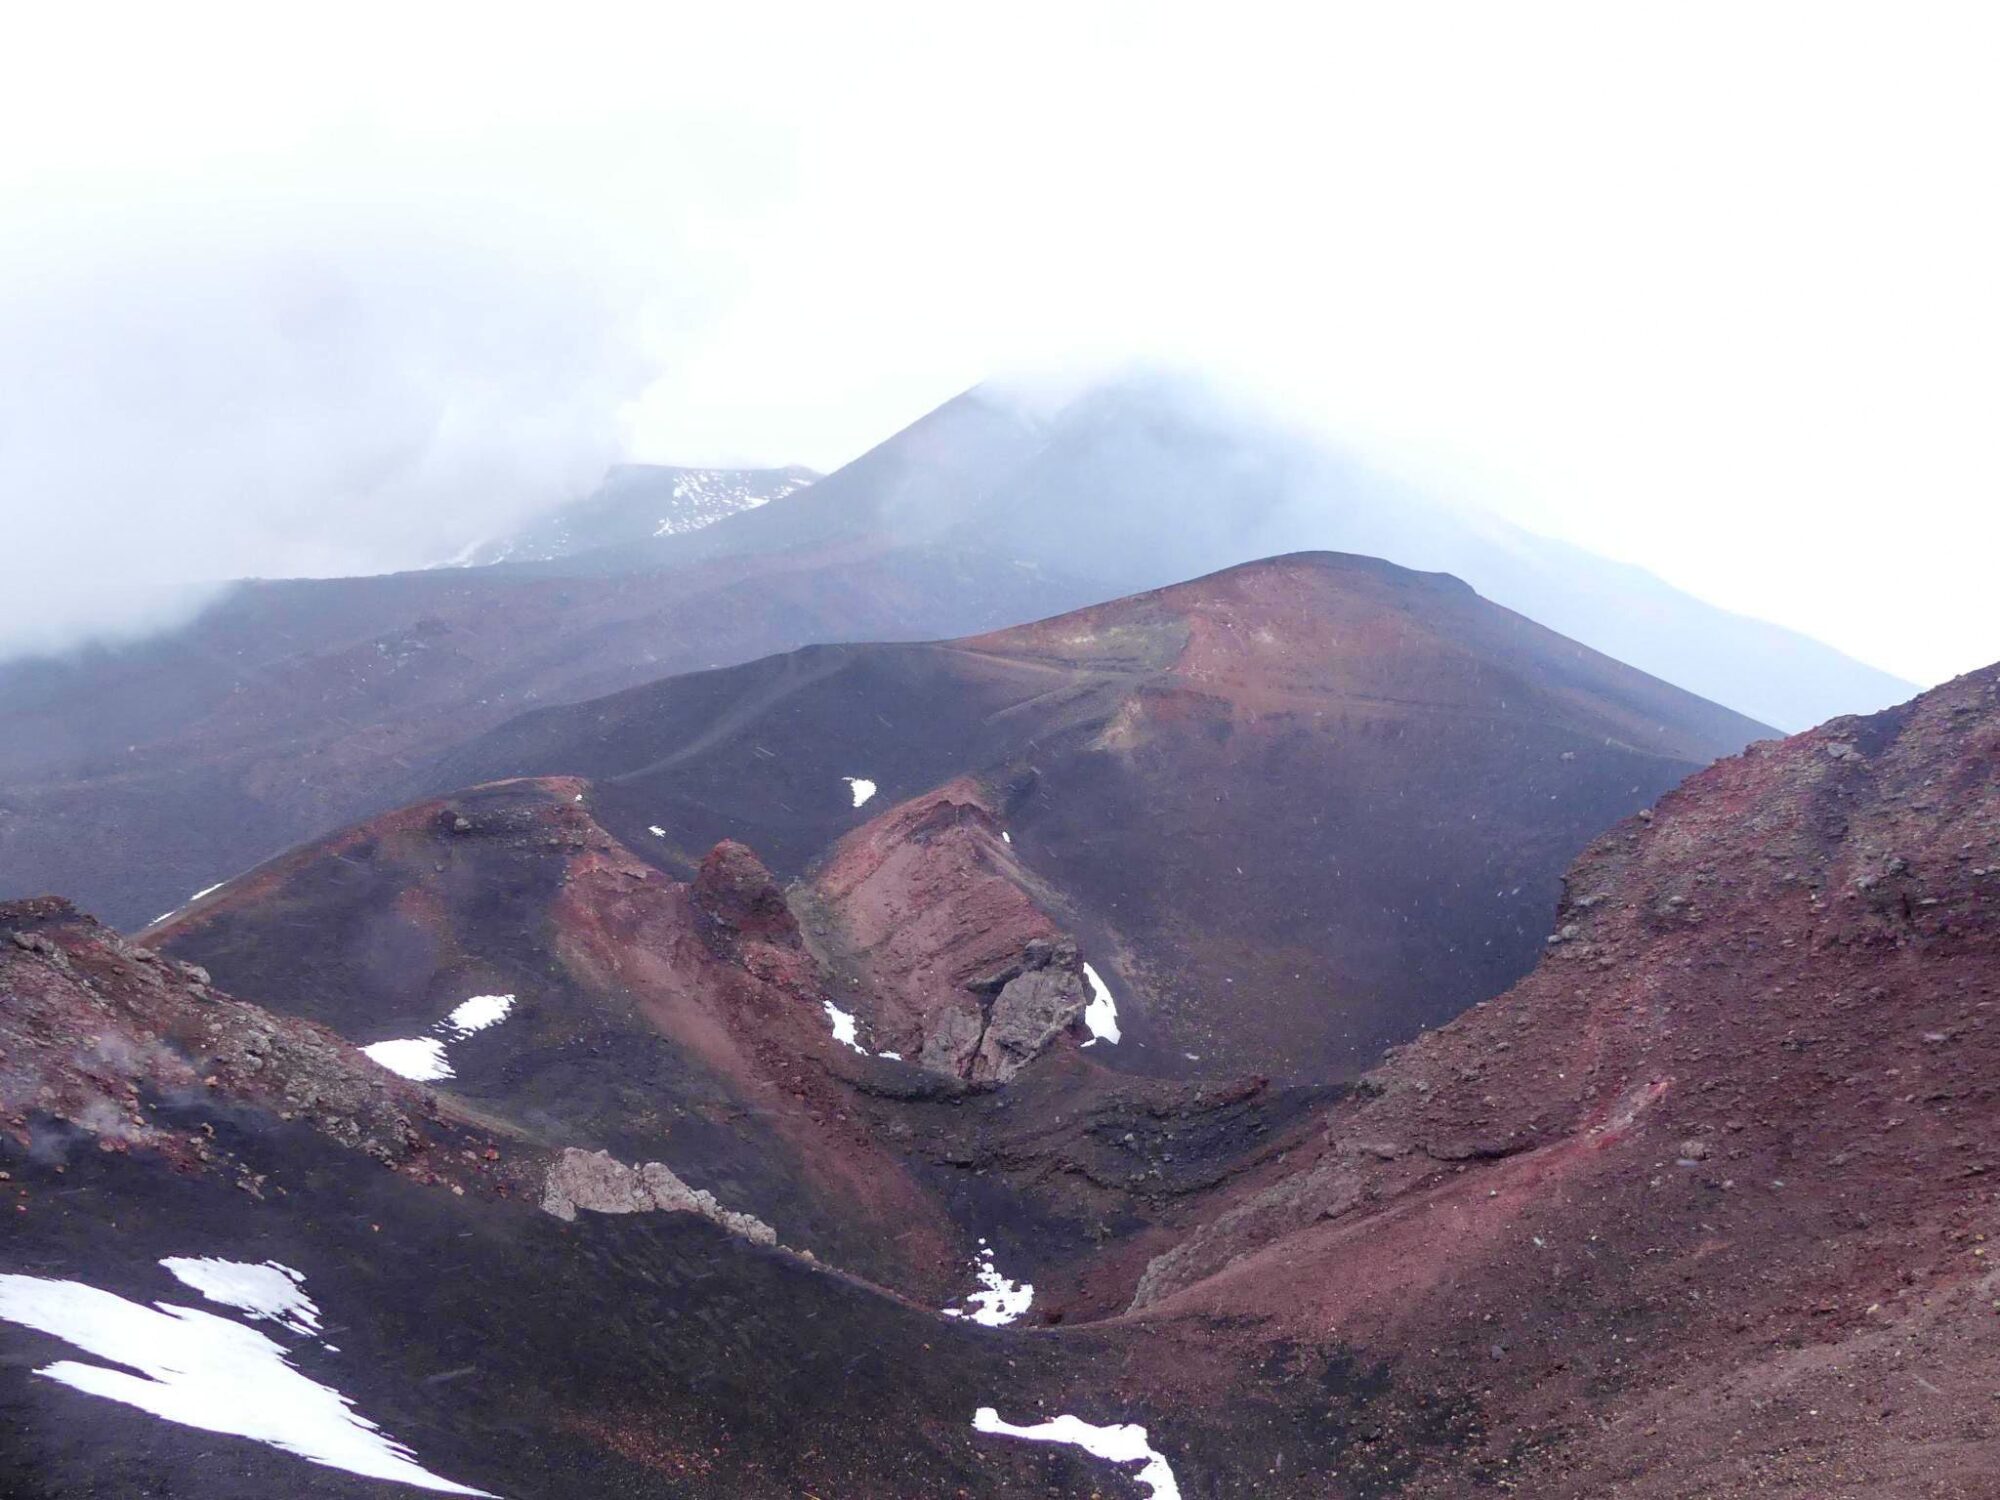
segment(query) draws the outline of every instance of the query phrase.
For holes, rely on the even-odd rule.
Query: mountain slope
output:
[[[962,869],[933,884],[940,913],[976,928],[996,989],[1031,968],[1037,978],[995,1003],[1002,1015],[1033,1008],[1045,1022],[1034,1030],[996,1026],[992,1047],[1011,1037],[1006,1068],[927,1067],[912,1047],[905,1062],[878,1028],[875,977],[821,962],[772,878],[748,847],[727,841],[710,850],[685,884],[644,863],[600,825],[598,790],[577,779],[553,778],[481,786],[370,820],[247,872],[146,933],[143,941],[284,1012],[330,1027],[433,1082],[474,1115],[544,1142],[664,1164],[692,1186],[775,1227],[786,1244],[938,1307],[964,1292],[980,1235],[1032,1274],[1045,1308],[1077,1301],[1070,1270],[1177,1213],[1186,1173],[1213,1173],[1219,1160],[1265,1149],[1254,1125],[1271,1131],[1302,1111],[1317,1093],[1241,1085],[1215,1090],[1128,1080],[1095,1063],[1077,1014],[1044,992],[1076,958],[1076,942],[1045,915],[1020,910],[998,921],[992,881]],[[1209,1132],[1163,1180],[1160,1207],[1120,1204],[1116,1231],[1104,1227],[1113,1187],[1151,1166],[1142,1153],[1095,1143],[1142,1120]],[[1003,1099],[974,1084],[1015,1077],[1028,1062],[1040,1065]],[[844,1043],[835,1016],[841,1008],[864,1019]]]
[[[0,895],[64,889],[123,927],[134,928],[225,876],[335,826],[394,805],[384,785],[440,750],[535,704],[568,702],[672,673],[737,661],[827,638],[900,638],[987,628],[1092,598],[1085,585],[976,556],[850,542],[808,553],[726,559],[676,570],[581,578],[507,568],[444,569],[379,578],[245,583],[185,629],[119,650],[0,664]]]
[[[572,1153],[393,1076],[323,1028],[239,1002],[200,974],[127,944],[58,901],[0,904],[1,1163],[9,1224],[0,1264],[0,1491],[27,1500],[113,1495],[264,1500],[275,1494],[363,1498],[421,1490],[516,1496],[1029,1493],[1126,1481],[1078,1452],[979,1436],[972,1418],[987,1403],[1028,1420],[1045,1403],[1073,1403],[1096,1417],[1142,1414],[1096,1391],[1127,1351],[1018,1339],[920,1307],[788,1249],[729,1231],[704,1212],[591,1190]],[[591,1201],[551,1200],[564,1183]]]
[[[1188,385],[1156,380],[1113,384],[1054,407],[980,388],[955,399],[828,477],[690,532],[647,536],[675,517],[651,497],[702,471],[633,470],[526,548],[551,559],[361,579],[243,583],[191,624],[138,645],[0,665],[0,895],[61,889],[130,928],[233,871],[394,802],[380,790],[447,746],[539,704],[575,702],[671,673],[728,664],[818,641],[931,639],[999,628],[1277,553],[1333,547],[1459,575],[1491,598],[1599,650],[1788,728],[1905,696],[1908,687],[1793,635],[1700,605],[1645,574],[1398,489],[1257,416],[1227,409]],[[777,493],[794,471],[712,472],[739,499]],[[612,545],[589,547],[598,525],[614,528]]]
[[[593,778],[598,816],[639,856],[684,873],[720,838],[750,843],[782,878],[798,878],[873,812],[855,800],[862,782],[888,804],[926,796],[956,777],[974,776],[1012,850],[1054,891],[1113,992],[1129,1034],[1118,1065],[1177,1076],[1247,1068],[1282,1078],[1322,1078],[1364,1067],[1385,1046],[1505,988],[1539,953],[1560,870],[1593,833],[1759,733],[1760,726],[1610,661],[1484,601],[1456,581],[1361,558],[1311,554],[1274,560],[1000,633],[943,644],[820,648],[628,691],[575,709],[526,715],[447,756],[410,783],[409,794],[509,776],[575,774]]]
[[[1322,1143],[1148,1269],[1136,1299],[1148,1317],[1241,1324],[1279,1341],[1333,1326],[1391,1360],[1415,1386],[1475,1367],[1491,1393],[1489,1463],[1516,1446],[1508,1471],[1517,1486],[1544,1495],[1988,1494],[2000,1452],[1989,1410],[2000,1364],[1991,1242],[2000,1231],[1992,1125],[2000,1092],[2000,668],[1989,667],[1882,715],[1850,720],[1717,764],[1594,844],[1569,874],[1557,945],[1521,986],[1400,1052],[1327,1116]],[[1416,1493],[1459,1494],[1448,1473]]]
[[[684,888],[633,857],[597,821],[603,790],[568,781],[485,787],[372,822],[231,881],[135,947],[53,900],[0,904],[0,1197],[0,1488],[25,1497],[383,1495],[385,1480],[519,1496],[844,1494],[1409,1496],[1986,1497],[2000,1461],[1994,1119],[2000,1076],[2000,666],[1882,714],[1751,747],[1595,840],[1569,871],[1554,941],[1522,984],[1403,1049],[1344,1091],[1192,1086],[1121,1077],[1064,1034],[998,1084],[859,1053],[797,1022],[827,983],[888,984],[919,1010],[950,991],[947,972],[998,912],[1024,945],[1049,938],[1034,852],[965,784],[873,813],[787,895],[736,845],[713,849]],[[717,1028],[766,1041],[765,1062],[854,1170],[907,1184],[1000,1281],[1034,1271],[1033,1326],[940,1316],[918,1256],[860,1243],[914,1298],[802,1253],[805,1217],[764,1234],[682,1182],[731,1148],[643,1109],[735,1102],[694,1070],[616,1111],[632,1140],[669,1153],[635,1169],[578,1147],[560,1111],[630,1065],[644,1027],[561,1056],[546,1034],[557,1015],[609,1017],[653,993],[652,1036],[689,1055]],[[456,1077],[424,1089],[382,1071],[319,1022],[267,1012],[170,952],[200,945],[281,1003],[398,1026],[456,1012],[469,988],[513,980],[519,1010],[451,1026]],[[910,902],[910,935],[820,958],[789,913],[824,901],[861,933],[867,908]],[[787,1175],[807,1161],[755,1107],[728,1121]],[[1145,660],[1144,632],[1099,621],[1099,651]],[[1113,1460],[1058,1443],[1084,1423],[1143,1425],[1099,1435]],[[1193,652],[1217,686],[1230,641]],[[1074,627],[1035,643],[1043,656],[1081,648]],[[552,1062],[569,1070],[567,1093],[531,1085]]]

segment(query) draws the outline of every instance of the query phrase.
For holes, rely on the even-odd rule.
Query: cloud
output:
[[[7,285],[33,292],[0,300],[0,494],[7,496],[11,562],[0,611],[0,650],[56,647],[80,636],[137,632],[199,601],[201,583],[266,572],[369,572],[442,555],[480,529],[587,487],[618,450],[617,410],[652,374],[634,342],[635,306],[616,284],[567,259],[538,226],[484,204],[478,213],[386,210],[363,199],[256,196],[195,203],[123,200],[13,222],[6,255]]]
[[[1641,14],[1593,5],[1204,8],[1022,4],[997,13],[927,5],[571,6],[559,26],[509,27],[470,5],[392,9],[358,0],[333,26],[280,7],[133,9],[107,48],[100,20],[44,7],[0,62],[0,254],[0,508],[41,594],[0,600],[0,645],[151,618],[142,588],[231,575],[415,565],[589,483],[606,459],[839,463],[958,390],[996,372],[1071,372],[1145,356],[1224,375],[1395,475],[1648,568],[1715,602],[1796,626],[1900,672],[1930,678],[2000,655],[1982,573],[2000,536],[1989,414],[2000,401],[2000,237],[1983,149],[2000,124],[1983,72],[1994,28],[1973,9],[1916,11],[1890,27],[1822,6]]]
[[[0,656],[138,635],[184,616],[232,577],[353,574],[424,565],[590,487],[628,448],[627,408],[670,371],[683,369],[736,285],[734,219],[761,214],[787,184],[785,138],[756,114],[704,106],[699,75],[662,91],[658,62],[612,44],[591,67],[556,76],[557,43],[468,10],[409,13],[362,2],[327,28],[262,7],[195,5],[174,19],[150,10],[24,17],[0,66],[0,131],[23,148],[0,156],[0,514],[8,561],[0,601]]]

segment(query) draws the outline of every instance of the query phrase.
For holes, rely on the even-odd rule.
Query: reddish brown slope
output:
[[[799,877],[886,804],[903,803],[970,776],[1021,866],[1067,902],[1086,955],[1116,991],[1126,1036],[1109,1065],[1173,1077],[1255,1072],[1312,1082],[1359,1072],[1387,1046],[1506,988],[1538,955],[1562,870],[1591,836],[1759,732],[1759,726],[1598,655],[1491,604],[1454,580],[1357,557],[1312,553],[1270,560],[1005,632],[947,644],[820,648],[648,686],[559,713],[530,714],[475,742],[426,776],[431,789],[518,774],[583,774],[595,778],[600,816],[637,854],[683,874],[720,837],[749,842],[783,879]],[[878,801],[854,808],[849,777],[875,782]]]
[[[2000,1464],[2000,1305],[1992,1261],[2000,1242],[2000,669],[1987,669],[1874,718],[1845,720],[1721,763],[1594,844],[1573,869],[1549,956],[1513,991],[1402,1051],[1330,1116],[1321,1148],[1284,1181],[1253,1194],[1149,1268],[1136,1299],[1148,1319],[1245,1320],[1254,1340],[1338,1341],[1392,1361],[1404,1399],[1478,1388],[1490,1441],[1472,1468],[1440,1467],[1418,1492],[1456,1495],[1475,1471],[1539,1494],[1991,1495]]]
[[[537,1143],[469,1121],[452,1097],[396,1079],[325,1028],[235,999],[186,966],[134,946],[54,898],[0,904],[0,1451],[0,1493],[14,1500],[141,1494],[161,1500],[266,1500],[273,1495],[367,1497],[385,1484],[287,1451],[280,1398],[249,1404],[248,1437],[231,1432],[244,1379],[215,1393],[215,1347],[143,1336],[174,1321],[229,1342],[228,1367],[282,1350],[265,1373],[276,1389],[311,1379],[443,1476],[496,1493],[586,1497],[1077,1493],[1108,1475],[1085,1459],[975,1435],[969,1415],[985,1401],[1027,1413],[1097,1391],[1107,1362],[1101,1349],[996,1334],[951,1320],[710,1220],[735,1217],[636,1196]],[[170,1256],[265,1276],[282,1266],[308,1300],[304,1322],[257,1317],[242,1300],[169,1271]],[[546,1197],[544,1173],[585,1196],[565,1215]],[[209,1402],[184,1426],[191,1388]],[[81,1299],[88,1321],[62,1316]]]
[[[334,1027],[357,1043],[441,1036],[444,1017],[472,995],[507,994],[515,1003],[504,1021],[449,1043],[450,1093],[467,1105],[562,1144],[607,1149],[624,1161],[662,1160],[703,1189],[776,1225],[788,1240],[890,1283],[948,1266],[957,1236],[846,1109],[837,1071],[868,1066],[834,1045],[822,1007],[825,992],[777,887],[742,846],[719,846],[691,884],[668,880],[615,842],[591,819],[584,782],[556,779],[499,784],[391,813],[269,863],[147,933],[146,941],[206,967],[234,989]]]
[[[499,1193],[536,1195],[547,1158],[507,1140],[505,1153],[440,1110],[437,1096],[378,1067],[341,1036],[309,1021],[272,1014],[214,988],[206,971],[131,945],[57,897],[0,904],[0,1128],[17,1147],[61,1156],[67,1131],[95,1138],[104,1152],[155,1155],[184,1173],[214,1173],[256,1194],[262,1179],[187,1117],[191,1102],[254,1110],[267,1118],[300,1121],[336,1142],[424,1183],[482,1184]],[[477,1153],[438,1148],[477,1143]],[[25,1188],[17,1212],[30,1212]]]
[[[490,784],[374,819],[251,871],[143,936],[145,941],[278,1009],[331,1026],[356,1043],[442,1038],[454,1075],[435,1086],[458,1107],[549,1144],[607,1150],[625,1162],[661,1161],[696,1187],[773,1225],[785,1243],[938,1306],[968,1291],[968,1261],[983,1234],[1031,1270],[1048,1309],[1114,1310],[1131,1275],[1101,1286],[1090,1263],[1106,1240],[1191,1221],[1190,1203],[1247,1155],[1268,1154],[1317,1096],[1245,1080],[1216,1090],[1132,1082],[1093,1065],[1059,989],[1080,1000],[1075,941],[1026,897],[1022,871],[955,857],[967,832],[892,811],[875,848],[887,870],[928,870],[932,925],[909,930],[926,941],[820,965],[777,884],[748,848],[723,842],[684,884],[641,861],[594,820],[596,791],[577,779],[557,778]],[[925,1033],[952,1006],[969,1007],[970,1045],[930,1059],[887,1060],[839,1043],[826,1007],[831,998],[860,1016],[867,1052],[894,1052],[898,1026]],[[513,997],[504,1020],[460,1037],[444,1019],[477,994]],[[849,933],[863,883],[852,892],[806,903],[825,955],[829,919]],[[963,1081],[1000,1079],[1037,1056],[1049,1064],[1001,1095]]]

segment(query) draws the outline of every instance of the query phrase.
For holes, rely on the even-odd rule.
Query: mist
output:
[[[902,542],[947,546],[1034,566],[1051,576],[1092,580],[1096,598],[1136,593],[1285,552],[1336,551],[1387,559],[1408,568],[1447,574],[1546,628],[1789,733],[1843,713],[1878,710],[1912,696],[1917,687],[1782,626],[1714,609],[1646,569],[1606,559],[1467,503],[1465,496],[1384,467],[1361,451],[1333,443],[1312,423],[1286,420],[1251,392],[1187,371],[1144,367],[1099,375],[1078,387],[1051,380],[989,382],[895,438],[893,463],[870,458],[822,482],[821,507],[865,509]]]
[[[531,241],[502,217],[468,224],[330,203],[273,215],[268,204],[209,204],[193,211],[122,207],[45,223],[10,240],[0,321],[0,492],[8,496],[13,566],[0,615],[0,653],[55,650],[79,640],[129,637],[184,617],[220,582],[248,575],[369,573],[431,561],[479,532],[587,488],[619,452],[618,407],[644,386],[648,368],[633,346],[634,309],[608,284]]]
[[[1002,22],[887,4],[863,22],[776,3],[695,17],[585,4],[560,26],[510,30],[479,9],[359,7],[336,29],[257,9],[126,17],[115,49],[84,18],[37,14],[0,65],[0,121],[17,147],[0,167],[0,504],[19,583],[0,595],[0,654],[151,629],[221,578],[417,568],[590,488],[609,462],[804,464],[828,472],[952,395],[998,373],[1054,383],[1139,356],[1220,375],[1400,484],[1653,572],[1708,601],[1797,629],[1923,682],[2000,656],[1983,574],[2000,532],[1990,420],[2000,308],[1990,268],[2000,251],[1983,142],[1999,132],[1981,28],[1914,16],[1890,33],[1819,7],[1646,19],[1572,5],[1206,18],[1135,5],[1016,7]]]

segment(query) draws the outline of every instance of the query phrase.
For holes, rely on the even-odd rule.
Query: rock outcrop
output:
[[[695,906],[709,921],[729,934],[789,946],[799,943],[799,928],[774,877],[750,848],[734,840],[725,840],[717,844],[703,860],[690,889]]]
[[[0,1127],[25,1146],[51,1132],[79,1132],[107,1152],[151,1151],[190,1171],[235,1171],[230,1150],[188,1118],[187,1106],[234,1108],[271,1126],[302,1122],[335,1143],[424,1181],[504,1186],[525,1153],[461,1127],[441,1112],[436,1095],[385,1070],[329,1028],[239,1000],[213,986],[206,970],[138,947],[58,897],[0,903]]]
[[[542,1209],[560,1219],[573,1222],[579,1209],[608,1214],[655,1212],[694,1213],[754,1243],[773,1246],[777,1240],[775,1229],[754,1216],[725,1209],[708,1191],[691,1188],[668,1167],[656,1161],[633,1166],[619,1162],[607,1152],[568,1148],[559,1153],[544,1179]]]
[[[959,988],[974,999],[977,1009],[956,1003],[940,1010],[917,1055],[922,1065],[968,1080],[1006,1082],[1076,1024],[1088,1001],[1074,942],[1036,938],[1028,941],[1017,958],[997,974],[964,980]]]
[[[859,997],[875,1034],[901,1055],[943,1074],[974,1081],[1004,1082],[1075,1026],[1089,999],[1077,945],[1048,912],[1056,898],[1037,884],[1004,839],[992,799],[975,781],[966,777],[892,808],[843,839],[801,894],[812,916],[814,944],[835,975],[836,988]]]

